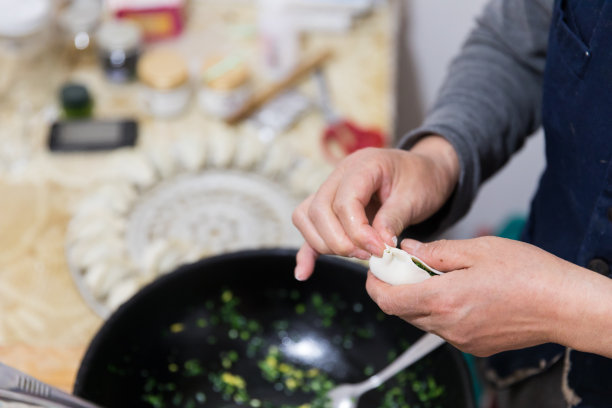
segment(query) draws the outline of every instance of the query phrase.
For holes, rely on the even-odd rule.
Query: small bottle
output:
[[[299,50],[299,42],[298,33],[293,20],[289,2],[286,0],[258,0],[258,19],[260,48],[264,74],[271,80],[276,81],[283,79],[293,70],[297,63]]]
[[[150,113],[156,117],[165,118],[175,116],[184,111],[190,96],[188,67],[184,58],[176,52],[165,49],[159,49],[144,53],[138,64],[138,76],[143,85],[143,100]]]
[[[112,82],[123,83],[127,82],[135,78],[137,62],[141,52],[142,37],[140,28],[134,23],[128,21],[117,20],[104,23],[98,31],[96,37],[98,45],[100,62],[107,78]]]
[[[75,0],[58,15],[58,23],[62,29],[67,52],[70,59],[77,62],[84,61],[89,62],[95,59],[94,33],[100,22],[102,10],[100,0]]]
[[[84,119],[92,116],[93,102],[86,87],[80,84],[72,83],[68,83],[63,86],[60,92],[61,101],[64,113],[65,119]]]
[[[209,59],[203,64],[201,74],[201,87],[198,96],[199,104],[202,110],[211,115],[219,118],[224,119],[229,117],[243,107],[250,97],[252,93],[252,89],[249,71],[243,59],[237,56],[230,56],[226,57],[218,56]]]

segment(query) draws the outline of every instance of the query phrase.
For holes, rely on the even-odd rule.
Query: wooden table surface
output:
[[[0,58],[0,144],[4,147],[16,143],[27,150],[23,161],[10,166],[0,164],[0,360],[42,380],[66,390],[71,390],[79,363],[88,343],[103,322],[83,301],[69,273],[65,255],[66,229],[76,202],[105,178],[110,161],[131,152],[120,152],[91,156],[54,157],[44,148],[51,112],[57,109],[56,92],[62,82],[72,79],[85,81],[96,96],[96,114],[102,116],[136,116],[141,123],[140,143],[136,151],[157,138],[172,138],[187,132],[205,132],[216,137],[231,137],[246,130],[240,126],[232,127],[205,117],[193,106],[180,118],[161,122],[142,114],[133,98],[136,84],[120,88],[106,85],[98,68],[86,65],[69,66],[55,53],[26,65]],[[374,14],[364,18],[347,34],[309,34],[303,43],[307,50],[332,48],[335,56],[326,68],[334,103],[337,110],[363,124],[389,131],[391,114],[392,28],[389,8],[383,4]],[[227,35],[245,47],[253,47],[254,38],[245,39],[232,33],[254,21],[255,12],[243,2],[219,0],[191,1],[189,32],[202,33],[214,27],[218,35]],[[325,122],[320,114],[310,113],[283,137],[302,155],[331,168],[323,159],[319,150],[319,138]],[[215,43],[213,35],[198,43],[198,52],[203,53],[209,43]],[[177,45],[187,52],[195,43],[184,40]],[[304,92],[311,92],[313,84],[303,84]]]

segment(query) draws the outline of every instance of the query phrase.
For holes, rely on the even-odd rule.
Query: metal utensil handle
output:
[[[19,394],[23,396],[31,397],[41,401],[46,402],[45,406],[48,406],[50,402],[62,407],[79,408],[100,408],[99,406],[84,400],[73,395],[62,391],[38,380],[10,366],[0,363],[0,390],[3,390],[5,395],[9,393],[12,395]]]
[[[419,360],[446,342],[445,340],[435,334],[427,333],[405,351],[401,355],[385,368],[381,371],[367,380],[364,385],[367,386],[367,390],[369,390],[377,387],[396,374]]]
[[[16,392],[0,389],[0,401],[18,403],[30,405],[38,407],[53,408],[66,408],[66,406],[58,403],[50,402],[45,398],[33,396]],[[4,406],[1,404],[0,402],[0,406]]]
[[[313,76],[316,82],[319,100],[319,104],[323,114],[327,123],[330,124],[336,123],[340,121],[338,114],[334,110],[332,106],[331,99],[329,94],[329,90],[326,77],[322,69],[320,67],[314,71]]]

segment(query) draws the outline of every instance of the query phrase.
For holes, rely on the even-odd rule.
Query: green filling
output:
[[[411,259],[415,265],[427,272],[430,276],[436,276],[437,274],[435,273],[425,265],[417,259],[415,257],[411,257]]]

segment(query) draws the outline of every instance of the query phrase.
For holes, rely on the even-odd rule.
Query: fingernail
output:
[[[380,238],[382,238],[386,244],[393,245],[397,246],[398,239],[397,237],[394,229],[386,227],[379,227],[377,230],[380,236]]]
[[[296,280],[300,281],[304,281],[305,280],[303,272],[297,268],[296,268],[294,272],[294,276]]]
[[[363,260],[367,260],[369,259],[371,255],[366,251],[361,249],[357,249],[350,254],[349,253],[349,257],[355,258]]]
[[[371,254],[378,257],[379,256],[382,254],[382,250],[379,249],[376,245],[372,244],[367,244],[366,246],[366,250]]]
[[[403,249],[408,249],[414,252],[418,250],[421,244],[417,241],[410,239],[405,239],[401,241],[400,246]]]

